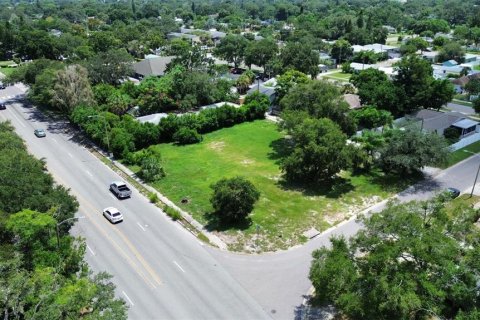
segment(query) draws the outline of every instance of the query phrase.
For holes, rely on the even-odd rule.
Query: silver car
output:
[[[119,210],[113,207],[108,207],[103,210],[103,216],[108,219],[111,223],[116,223],[121,222],[123,221],[123,217]]]

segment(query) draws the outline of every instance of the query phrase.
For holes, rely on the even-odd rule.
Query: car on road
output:
[[[446,192],[453,198],[451,199],[457,198],[460,194],[461,193],[460,190],[457,189],[452,187],[448,187],[446,190]]]
[[[120,181],[115,181],[110,184],[110,191],[119,199],[123,199],[131,197],[132,192],[128,186],[124,182]]]
[[[36,129],[35,128],[34,133],[38,138],[45,137],[46,137],[46,133],[44,129]]]
[[[103,210],[103,216],[107,219],[113,224],[124,221],[123,220],[123,216],[119,211],[119,210],[113,207],[108,207]]]
[[[0,101],[0,110],[5,110],[6,108],[6,104],[4,102]]]
[[[0,83],[0,90],[6,89],[6,86],[2,83]]]

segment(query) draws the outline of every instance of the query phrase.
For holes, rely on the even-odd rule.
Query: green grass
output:
[[[344,82],[348,82],[351,76],[351,74],[347,73],[343,73],[340,71],[338,72],[332,73],[324,75],[323,78],[325,78],[340,81]]]
[[[480,65],[476,65],[475,67],[474,65],[474,70],[480,70]]]
[[[450,153],[447,164],[443,167],[445,168],[449,167],[473,155],[480,152],[480,141],[478,141],[474,143],[467,146],[463,148]]]
[[[4,74],[5,76],[9,76],[15,69],[16,68],[1,67],[0,70],[0,72]]]
[[[458,99],[453,99],[452,102],[453,103],[457,104],[471,107],[472,105],[472,103],[471,102]]]
[[[192,214],[196,220],[208,226],[208,213],[212,210],[209,200],[211,193],[210,185],[225,177],[244,176],[252,182],[262,194],[251,216],[252,224],[241,227],[242,231],[237,228],[217,230],[221,232],[224,239],[229,239],[230,248],[234,250],[250,250],[246,247],[257,247],[263,250],[272,250],[289,247],[304,241],[303,232],[313,227],[320,231],[334,225],[380,199],[385,198],[407,186],[409,182],[405,179],[390,180],[377,172],[367,175],[351,176],[348,172],[337,180],[332,188],[324,185],[312,187],[287,185],[281,178],[279,160],[287,147],[283,135],[277,131],[276,125],[265,120],[241,124],[204,135],[204,139],[201,143],[187,146],[179,146],[172,144],[162,144],[155,146],[161,154],[162,160],[167,176],[153,185],[176,204]],[[187,204],[180,203],[183,198],[189,199]],[[131,167],[132,171],[137,171],[139,167]]]
[[[14,63],[14,61],[10,60],[6,60],[8,61],[0,61],[0,67],[5,67]]]

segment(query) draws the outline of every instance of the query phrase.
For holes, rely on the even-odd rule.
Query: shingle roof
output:
[[[154,58],[150,59],[146,59],[136,63],[133,66],[134,72],[143,76],[151,76],[149,75],[158,76],[162,76],[165,72],[168,64],[172,61],[175,56],[166,56],[162,57]]]
[[[479,122],[471,120],[472,119],[463,119],[454,123],[453,126],[460,128],[465,129],[475,126],[479,124]]]

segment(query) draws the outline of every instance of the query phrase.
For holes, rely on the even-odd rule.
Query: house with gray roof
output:
[[[145,59],[132,65],[136,76],[136,77],[141,79],[148,76],[164,76],[168,64],[176,57],[174,56],[158,56],[160,57]]]
[[[431,132],[435,132],[441,136],[447,128],[454,128],[459,131],[461,139],[480,131],[479,122],[473,120],[466,117],[463,114],[455,112],[442,112],[426,109],[422,109],[410,115],[410,119],[417,120],[417,125],[420,125],[421,130]]]

